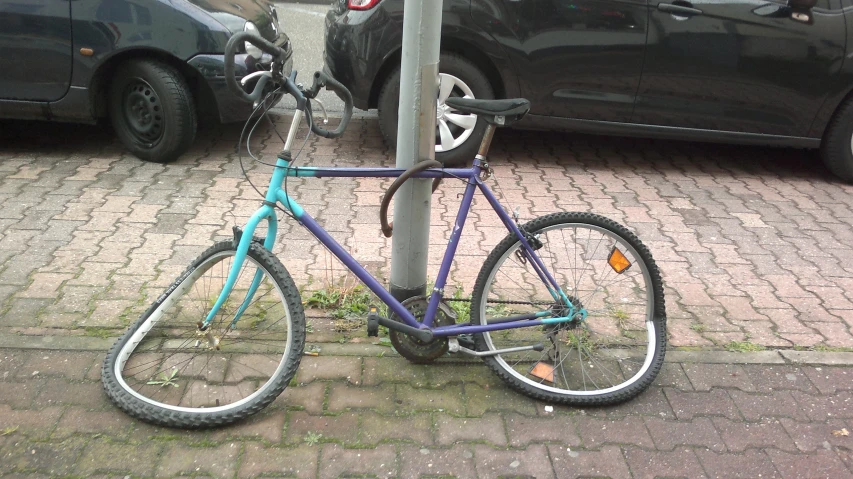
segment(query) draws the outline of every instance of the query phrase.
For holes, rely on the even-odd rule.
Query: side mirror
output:
[[[788,5],[796,10],[805,11],[811,10],[816,4],[818,0],[788,0]]]

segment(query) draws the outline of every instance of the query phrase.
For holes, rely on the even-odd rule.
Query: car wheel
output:
[[[442,53],[440,57],[440,80],[437,109],[436,146],[436,160],[448,166],[464,165],[473,160],[486,127],[485,121],[479,119],[474,115],[459,113],[445,105],[445,100],[449,97],[462,97],[482,99],[494,99],[494,93],[491,85],[485,75],[471,62],[455,54]],[[387,79],[381,90],[378,101],[380,127],[384,138],[389,145],[396,146],[398,117],[400,72],[398,67]]]
[[[135,60],[123,64],[117,71],[109,90],[109,111],[112,125],[117,135],[128,150],[141,159],[161,163],[172,161],[186,151],[193,142],[197,127],[197,117],[192,95],[183,76],[171,66],[154,61],[144,60]]]

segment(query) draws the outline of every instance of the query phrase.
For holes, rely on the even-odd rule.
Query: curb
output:
[[[772,350],[756,352],[702,351],[689,351],[669,350],[666,355],[666,362],[675,363],[724,364],[807,365],[836,366],[853,366],[853,352],[830,352],[783,350]],[[107,351],[116,338],[104,338],[81,336],[62,336],[42,335],[38,336],[9,334],[0,336],[0,349],[76,351]],[[306,350],[313,346],[319,347],[323,356],[353,356],[376,357],[381,354],[394,357],[398,356],[390,347],[368,344],[317,343],[309,341],[306,345]],[[463,362],[480,363],[478,359],[463,357],[441,358],[437,363],[451,362],[456,363]]]

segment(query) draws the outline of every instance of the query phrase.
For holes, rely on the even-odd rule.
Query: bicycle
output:
[[[525,99],[493,100],[450,98],[446,102],[460,114],[476,114],[489,124],[471,168],[445,168],[435,161],[421,162],[409,169],[377,168],[297,167],[290,151],[303,116],[314,133],[331,139],[342,135],[352,113],[352,96],[340,83],[317,71],[308,90],[295,83],[295,75],[284,76],[277,47],[248,33],[234,35],[227,46],[226,80],[234,93],[262,109],[270,95],[288,93],[296,98],[297,106],[263,202],[242,229],[234,227],[234,239],[217,243],[202,253],[114,344],[105,358],[102,374],[105,391],[116,405],[139,420],[172,427],[222,426],[256,413],[273,401],[293,380],[304,351],[306,327],[299,291],[285,268],[271,252],[277,234],[277,208],[309,230],[324,245],[391,310],[386,319],[373,307],[367,318],[368,334],[375,336],[384,325],[398,354],[415,363],[430,363],[449,352],[482,358],[488,367],[515,390],[543,401],[577,406],[614,404],[633,398],[649,386],[663,365],[666,342],[664,295],[660,274],[648,249],[626,227],[596,214],[565,212],[549,214],[522,224],[517,215],[508,213],[485,182],[493,173],[486,158],[496,127],[518,121],[530,108]],[[428,295],[398,301],[287,193],[288,177],[396,177],[381,203],[380,218],[384,235],[394,232],[386,214],[395,191],[409,178],[444,179],[462,179],[466,186],[434,287]],[[450,269],[475,192],[480,191],[509,232],[486,259],[473,288],[470,322],[461,324],[443,296]],[[253,43],[271,56],[270,70],[256,73],[257,83],[248,94],[233,76],[233,56],[243,42]],[[315,123],[310,102],[323,86],[345,100],[344,116],[335,131],[327,131]],[[253,236],[260,222],[267,221],[266,237]]]

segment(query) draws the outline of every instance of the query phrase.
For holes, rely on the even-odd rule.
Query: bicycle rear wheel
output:
[[[107,354],[102,371],[102,378],[106,392],[113,402],[130,415],[145,421],[165,426],[196,428],[228,424],[257,412],[274,400],[284,389],[296,373],[304,349],[305,321],[299,294],[290,276],[275,256],[258,244],[252,244],[230,295],[207,328],[200,327],[220,293],[230,270],[236,251],[231,241],[216,244],[200,255],[190,266],[116,342]],[[237,311],[243,306],[244,311],[236,324],[231,327]],[[253,282],[258,288],[247,303],[247,297]]]
[[[490,351],[541,344],[543,349],[504,353],[484,358],[488,366],[515,389],[533,397],[557,403],[576,405],[600,405],[617,403],[634,397],[651,384],[663,364],[666,342],[664,297],[660,274],[647,248],[626,228],[601,216],[585,213],[559,213],[536,218],[524,228],[543,244],[536,252],[568,297],[576,311],[585,311],[587,315],[568,322],[489,332],[475,335],[475,343],[480,351]],[[486,324],[497,318],[549,310],[556,316],[566,315],[569,308],[562,302],[555,301],[547,288],[521,253],[519,240],[510,234],[496,246],[482,267],[474,288],[471,313],[473,324]]]

